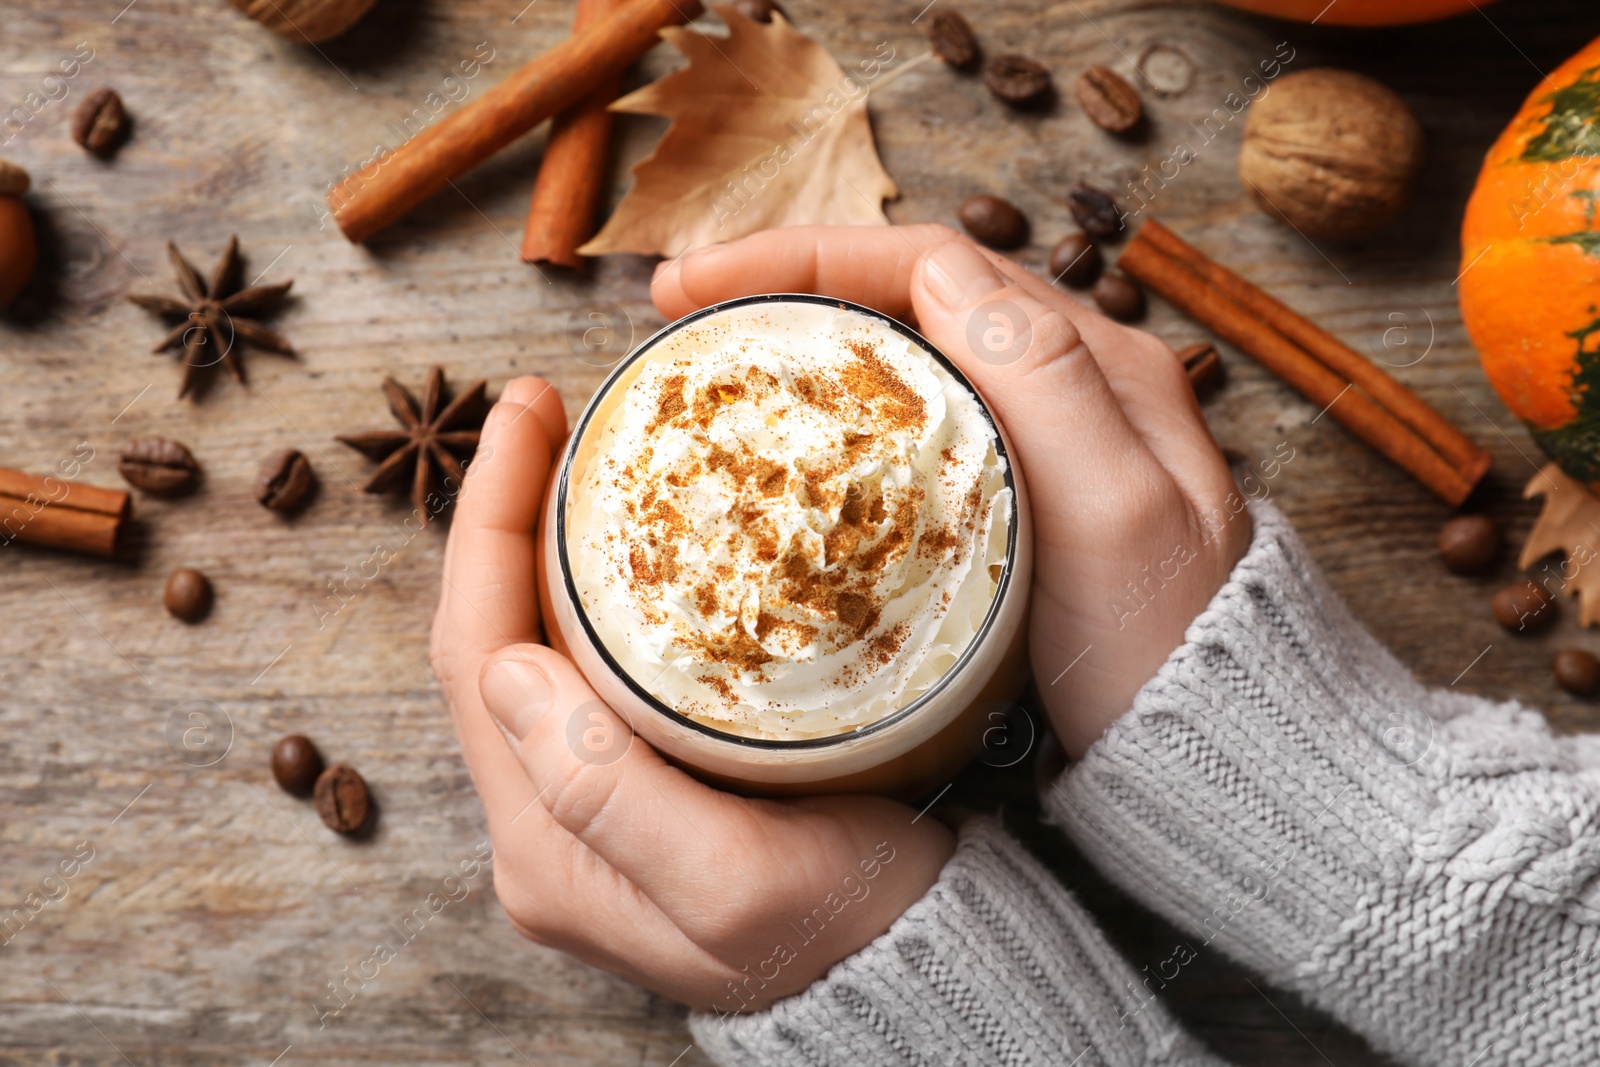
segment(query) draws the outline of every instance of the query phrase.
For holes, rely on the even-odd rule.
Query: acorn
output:
[[[22,198],[30,187],[30,177],[24,169],[0,158],[0,312],[7,308],[32,277],[37,259],[36,239],[30,213]]]

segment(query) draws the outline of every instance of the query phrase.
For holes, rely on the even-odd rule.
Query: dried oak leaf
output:
[[[1518,561],[1518,567],[1525,570],[1548,554],[1560,550],[1567,558],[1562,570],[1566,592],[1579,598],[1581,623],[1586,626],[1600,623],[1600,554],[1600,500],[1585,484],[1567,476],[1554,463],[1545,465],[1524,488],[1524,499],[1542,496],[1544,500],[1540,514],[1529,534]]]
[[[887,224],[881,202],[899,195],[876,152],[866,108],[867,85],[860,75],[847,75],[820,45],[795,30],[780,13],[762,25],[725,4],[714,8],[730,29],[727,37],[713,37],[680,26],[662,30],[663,37],[687,57],[690,64],[614,102],[611,110],[668,117],[672,123],[651,155],[634,168],[635,182],[601,231],[578,251],[586,256],[624,252],[673,256],[691,248],[782,226],[809,224]]]

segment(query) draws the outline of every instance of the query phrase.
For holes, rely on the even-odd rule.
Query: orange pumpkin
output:
[[[1467,12],[1486,5],[1489,0],[1354,0],[1221,0],[1231,6],[1256,13],[1324,25],[1369,26],[1397,25],[1432,21]]]
[[[1542,81],[1489,152],[1464,214],[1459,299],[1464,322],[1488,379],[1506,406],[1527,424],[1539,446],[1569,474],[1582,481],[1600,484],[1600,229],[1596,216],[1600,192],[1600,41],[1595,40]]]

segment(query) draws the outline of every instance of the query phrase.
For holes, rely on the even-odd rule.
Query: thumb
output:
[[[1154,460],[1128,419],[1075,323],[1058,307],[1046,303],[1003,276],[973,244],[957,236],[932,250],[919,263],[912,282],[912,300],[922,332],[954,361],[978,389],[1005,428],[1024,470],[1049,476],[1030,479],[1029,493],[1036,511],[1071,513],[1073,501],[1083,502],[1086,492],[1104,490],[1108,482],[1124,483],[1133,468]]]
[[[684,902],[719,899],[709,883],[725,876],[720,852],[701,827],[720,827],[737,837],[748,829],[749,814],[744,801],[709,788],[663,760],[596,693],[571,661],[548,647],[522,643],[501,650],[486,660],[478,681],[484,705],[506,731],[543,804],[555,820],[650,897],[668,916],[679,916]]]

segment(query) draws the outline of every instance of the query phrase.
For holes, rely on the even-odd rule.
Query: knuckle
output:
[[[1019,361],[1019,372],[1026,375],[1038,373],[1063,374],[1072,380],[1094,369],[1093,358],[1076,325],[1061,312],[1049,309],[1031,317],[1029,342]]]
[[[445,646],[438,624],[435,623],[430,641],[429,656],[430,667],[436,678],[443,684],[454,680],[455,672],[455,657]]]
[[[557,823],[576,835],[581,835],[600,821],[608,810],[615,793],[614,773],[609,766],[592,764],[579,760],[571,760],[562,778],[550,785],[547,800],[547,808]]]
[[[770,895],[743,888],[720,897],[712,886],[706,886],[707,892],[696,895],[700,905],[675,916],[680,929],[695,943],[714,953],[731,947],[749,944],[753,934],[773,928],[780,915],[786,914]]]
[[[918,244],[927,251],[953,240],[967,240],[966,237],[950,226],[939,223],[921,223],[905,228],[912,232],[912,236],[923,238]]]
[[[497,878],[494,884],[494,891],[509,924],[524,938],[539,944],[548,946],[560,936],[557,925],[552,922],[553,912],[547,907],[540,907],[530,892],[518,882],[508,879]]]

